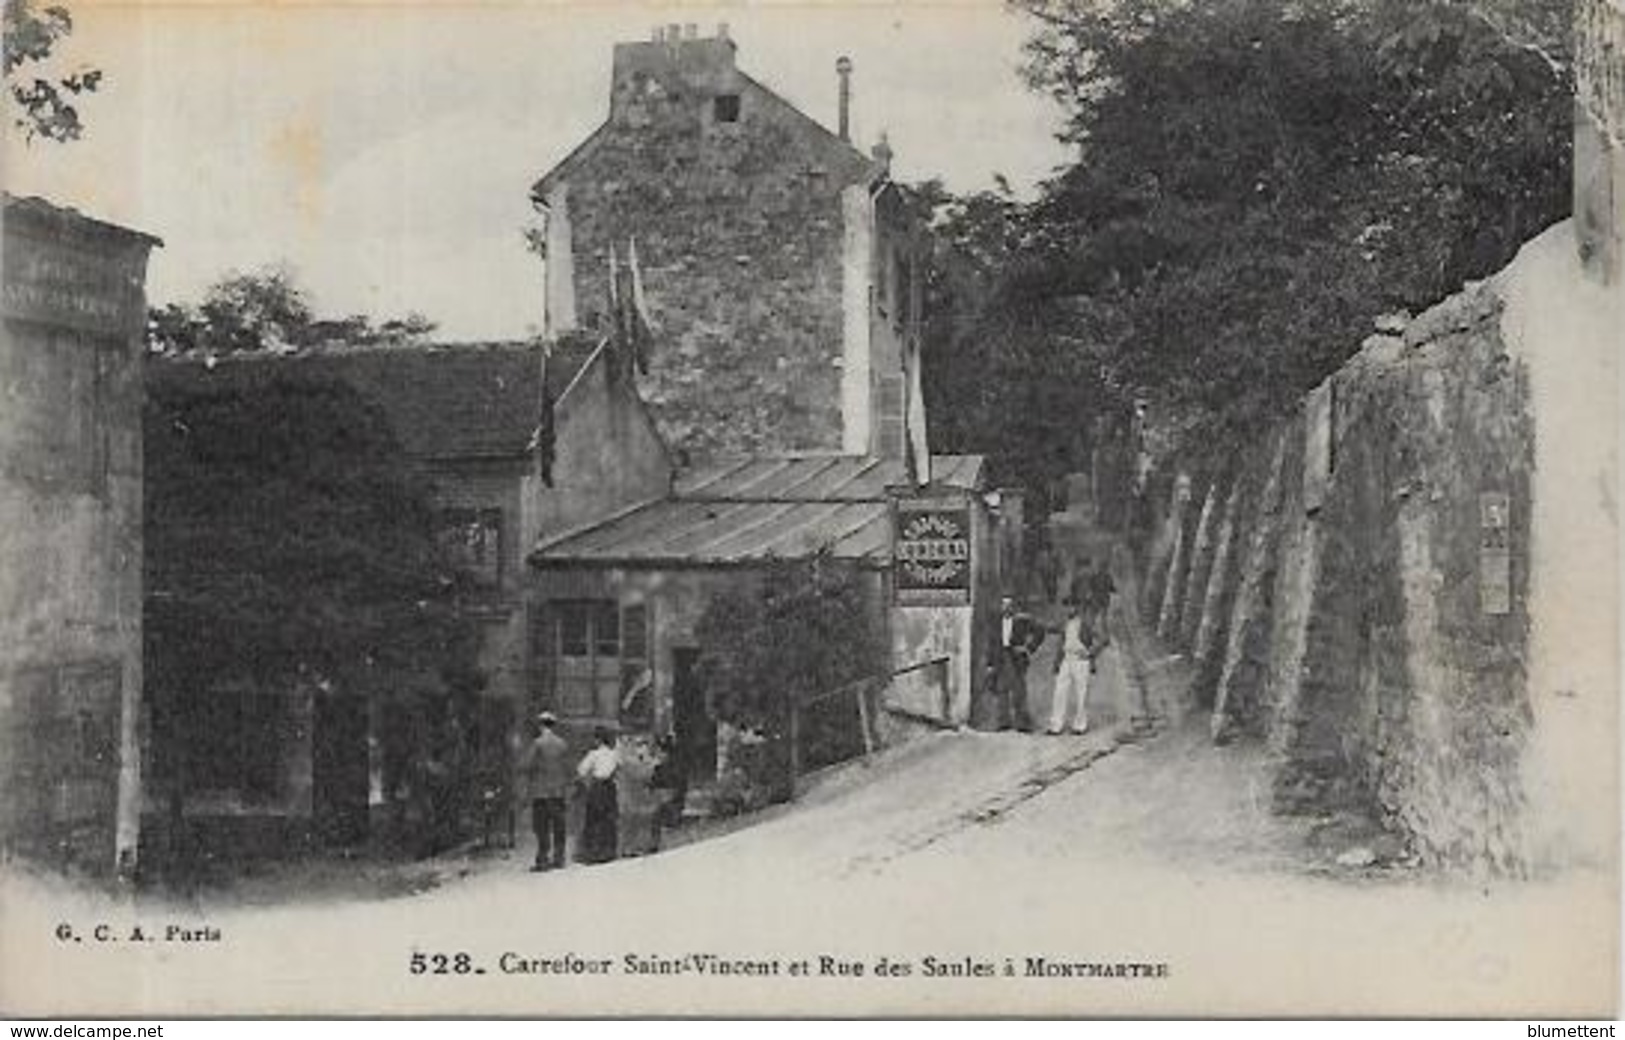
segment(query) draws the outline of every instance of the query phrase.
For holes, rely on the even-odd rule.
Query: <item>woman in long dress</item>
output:
[[[579,857],[583,863],[603,863],[617,858],[618,834],[618,793],[616,780],[620,763],[614,736],[608,729],[600,728],[595,735],[596,745],[582,759],[577,768],[578,781],[583,788],[583,817]]]

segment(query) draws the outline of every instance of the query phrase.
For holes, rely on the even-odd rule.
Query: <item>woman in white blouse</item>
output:
[[[584,807],[579,859],[586,863],[601,863],[611,861],[617,857],[618,835],[618,797],[616,779],[621,764],[614,735],[608,728],[599,728],[595,735],[596,744],[581,760],[577,768],[577,775],[584,792]]]

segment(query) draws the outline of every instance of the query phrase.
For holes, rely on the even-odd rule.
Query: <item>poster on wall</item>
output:
[[[963,502],[934,500],[904,501],[896,502],[894,517],[894,585],[898,605],[964,606],[970,603],[972,565],[970,511]]]

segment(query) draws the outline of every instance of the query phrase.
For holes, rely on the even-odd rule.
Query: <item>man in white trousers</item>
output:
[[[1056,670],[1049,727],[1047,732],[1052,735],[1062,734],[1068,714],[1072,715],[1072,733],[1082,734],[1088,730],[1087,705],[1093,658],[1098,649],[1098,637],[1083,614],[1082,605],[1076,597],[1066,599],[1068,615],[1059,630],[1061,638],[1055,661]]]

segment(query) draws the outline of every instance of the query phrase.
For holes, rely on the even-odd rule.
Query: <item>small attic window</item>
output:
[[[734,123],[738,121],[740,113],[740,95],[736,94],[717,95],[714,99],[714,120],[719,123]]]

